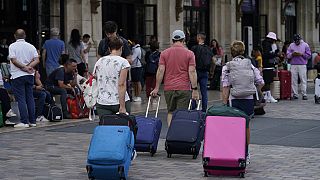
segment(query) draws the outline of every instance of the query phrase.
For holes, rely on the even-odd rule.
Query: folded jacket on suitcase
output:
[[[203,148],[203,164],[205,176],[212,175],[231,175],[244,177],[245,170],[246,166],[246,159],[245,155],[246,147],[246,120],[241,117],[210,116],[207,116],[206,120],[205,131],[204,143]]]
[[[95,128],[94,133],[91,140],[88,152],[87,167],[88,177],[92,179],[116,179],[125,178],[128,176],[128,172],[131,161],[133,148],[134,145],[133,134],[127,126],[99,126]]]
[[[145,116],[138,116],[136,117],[137,125],[139,130],[137,133],[135,148],[138,152],[150,152],[152,157],[156,152],[161,131],[162,126],[162,122],[161,121],[157,116],[159,108],[160,100],[160,96],[159,96],[157,104],[156,113],[154,118],[152,117],[148,117],[148,113],[150,105],[150,102],[152,97],[150,95],[148,102],[147,108]]]
[[[242,117],[246,119],[246,127],[249,127],[250,117],[244,112],[236,108],[222,105],[218,105],[216,106],[211,106],[208,110],[206,114],[206,116],[220,116],[237,117]]]
[[[165,145],[168,157],[170,158],[172,154],[188,154],[193,155],[193,159],[197,158],[201,146],[201,142],[203,138],[204,122],[204,116],[203,112],[199,110],[199,105],[197,110],[178,110],[174,111],[171,123],[167,133]]]
[[[137,134],[138,128],[135,116],[131,115],[121,114],[115,114],[111,115],[104,115],[100,116],[99,126],[100,125],[118,126],[126,126],[130,127],[130,130],[134,133],[135,139]]]

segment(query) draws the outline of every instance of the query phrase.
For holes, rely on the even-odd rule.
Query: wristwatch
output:
[[[192,90],[197,90],[199,88],[195,87],[193,88],[191,87]]]

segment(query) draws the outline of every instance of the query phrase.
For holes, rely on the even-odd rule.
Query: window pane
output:
[[[146,7],[145,10],[145,20],[154,20],[154,8],[152,7]]]
[[[154,22],[152,21],[146,21],[146,35],[153,35],[155,33],[154,30]]]

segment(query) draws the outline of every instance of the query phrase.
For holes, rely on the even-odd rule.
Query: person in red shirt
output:
[[[153,96],[157,96],[161,82],[164,80],[164,93],[167,106],[168,113],[167,122],[169,127],[172,117],[172,112],[177,109],[187,109],[190,98],[195,99],[199,99],[199,94],[197,88],[197,77],[196,70],[195,57],[193,52],[184,47],[184,43],[185,35],[183,31],[179,30],[175,30],[172,34],[173,45],[169,48],[163,51],[160,56],[159,66],[156,77],[156,85],[154,89],[150,94]]]

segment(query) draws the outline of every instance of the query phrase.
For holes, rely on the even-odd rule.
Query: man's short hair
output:
[[[60,65],[64,65],[69,58],[69,55],[67,54],[62,54],[59,59],[59,61]]]
[[[89,34],[85,34],[84,33],[83,38],[90,38],[90,35]]]
[[[26,38],[26,34],[24,30],[22,29],[17,29],[15,33],[16,40],[17,39],[25,39]]]
[[[107,21],[104,25],[103,29],[104,33],[112,33],[117,32],[118,28],[118,25],[113,21]]]
[[[109,42],[108,45],[110,49],[110,51],[115,50],[116,50],[120,49],[123,45],[123,41],[117,36],[115,37],[113,37],[109,38]]]
[[[59,36],[60,33],[58,28],[51,28],[50,31],[50,35],[53,36]]]
[[[75,59],[71,58],[69,60],[68,58],[65,64],[68,64],[77,63],[77,61]]]

